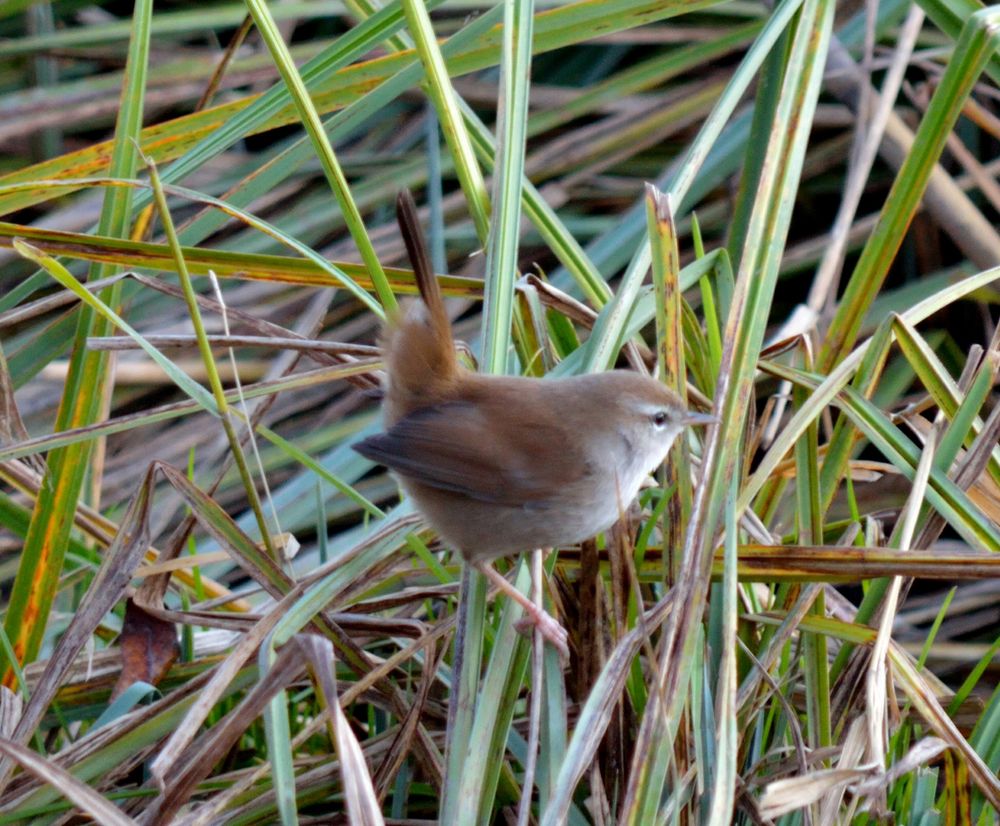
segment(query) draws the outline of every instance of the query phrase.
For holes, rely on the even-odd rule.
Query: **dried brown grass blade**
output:
[[[354,826],[381,826],[384,822],[381,812],[380,803],[361,747],[340,705],[336,686],[334,654],[332,644],[315,636],[299,635],[298,646],[311,662],[316,677],[327,702],[328,713],[332,714],[349,821]]]

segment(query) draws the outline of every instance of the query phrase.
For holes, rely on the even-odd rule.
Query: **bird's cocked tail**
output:
[[[384,353],[389,381],[386,391],[386,413],[390,422],[437,401],[450,388],[458,369],[450,322],[446,313],[439,284],[434,274],[412,196],[409,190],[402,190],[397,197],[397,217],[403,239],[408,252],[423,306],[413,307],[391,320],[383,340]]]

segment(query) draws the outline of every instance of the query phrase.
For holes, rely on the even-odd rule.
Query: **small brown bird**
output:
[[[360,454],[393,470],[415,505],[441,537],[521,605],[549,640],[566,653],[565,631],[553,618],[533,604],[487,563],[492,559],[536,548],[573,544],[591,537],[612,525],[635,498],[644,479],[664,460],[675,438],[689,425],[712,423],[713,417],[688,412],[677,394],[656,380],[627,370],[555,379],[480,375],[459,365],[440,289],[432,271],[411,194],[404,190],[397,200],[397,214],[422,300],[389,322],[383,344],[387,378],[383,404],[386,431],[353,445]]]

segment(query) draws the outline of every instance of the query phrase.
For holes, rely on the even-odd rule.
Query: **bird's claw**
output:
[[[515,629],[522,634],[529,635],[534,628],[538,629],[544,639],[551,643],[559,653],[562,660],[567,663],[569,659],[568,636],[567,631],[557,620],[544,610],[538,608],[536,613],[528,613],[521,619],[515,623]]]

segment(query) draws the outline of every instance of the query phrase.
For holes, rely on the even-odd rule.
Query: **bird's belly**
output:
[[[403,484],[417,508],[444,541],[461,552],[466,561],[476,562],[515,554],[536,548],[564,546],[579,543],[610,527],[631,504],[631,500],[619,503],[614,495],[604,498],[598,506],[582,506],[566,501],[553,501],[541,506],[529,503],[517,507],[485,502],[432,488],[407,480]]]

